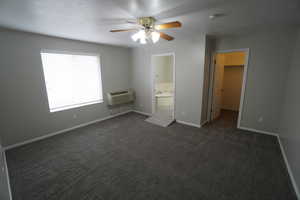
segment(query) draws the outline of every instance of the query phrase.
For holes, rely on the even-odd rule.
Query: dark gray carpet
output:
[[[222,118],[211,124],[200,129],[186,126],[175,123],[168,128],[164,128],[145,122],[145,117],[141,115],[132,113],[50,138],[8,151],[7,158],[14,200],[173,200],[297,200],[295,195],[277,142],[275,137],[238,130],[234,129],[232,117],[236,118],[235,114],[225,111]]]

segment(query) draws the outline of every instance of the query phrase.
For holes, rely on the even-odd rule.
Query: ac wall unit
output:
[[[125,90],[127,91],[123,91],[113,92],[107,93],[108,103],[108,105],[112,106],[117,105],[123,104],[130,103],[134,101],[134,92],[131,90]]]

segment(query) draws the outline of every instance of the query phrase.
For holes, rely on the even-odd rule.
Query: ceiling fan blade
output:
[[[134,31],[139,30],[137,29],[113,29],[115,30],[110,30],[110,32],[121,32]]]
[[[181,22],[177,21],[173,21],[175,22],[164,23],[164,24],[155,25],[155,29],[159,30],[173,28],[178,28],[182,26]]]
[[[135,19],[133,20],[126,20],[126,23],[133,24],[138,24],[137,20]]]
[[[160,32],[160,37],[166,40],[170,41],[174,39],[175,38],[171,36],[162,32]]]

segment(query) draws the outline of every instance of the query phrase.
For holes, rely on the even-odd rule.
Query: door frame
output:
[[[154,114],[155,110],[155,72],[156,72],[153,60],[155,58],[153,57],[162,56],[172,56],[173,58],[173,95],[173,105],[172,118],[175,120],[176,95],[176,71],[175,56],[175,52],[169,52],[165,53],[157,54],[152,54],[151,59],[151,96],[152,112],[151,110],[152,115]]]
[[[248,48],[243,48],[241,49],[237,49],[219,50],[213,52],[211,70],[209,76],[210,76],[209,87],[208,114],[208,118],[207,116],[209,123],[211,120],[211,115],[213,99],[214,80],[215,70],[215,59],[217,54],[220,53],[243,52],[246,54],[245,57],[244,69],[242,85],[240,101],[238,118],[237,127],[238,128],[240,128],[240,126],[243,110],[244,103],[245,97],[245,92],[247,83],[248,69],[249,61],[250,49]]]

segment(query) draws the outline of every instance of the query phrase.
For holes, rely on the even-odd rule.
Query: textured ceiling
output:
[[[259,29],[265,29],[270,27],[286,25],[300,25],[300,0],[127,0],[23,0],[0,0],[0,26],[13,29],[78,40],[118,45],[131,46],[139,45],[131,41],[130,36],[133,33],[110,33],[109,30],[113,28],[126,28],[134,26],[126,23],[124,19],[133,19],[140,16],[154,16],[161,22],[166,22],[174,20],[180,20],[184,26],[180,29],[172,29],[165,32],[179,39],[181,39],[198,35],[204,33],[215,35],[225,35],[240,34]],[[209,15],[223,12],[225,16],[210,21]]]

